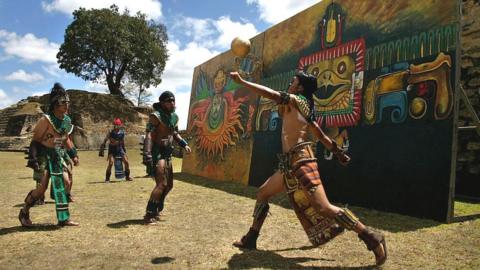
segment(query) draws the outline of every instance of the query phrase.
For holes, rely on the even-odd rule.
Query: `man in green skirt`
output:
[[[19,214],[19,220],[22,226],[33,226],[29,216],[29,210],[35,204],[37,200],[43,197],[50,179],[51,179],[56,208],[57,219],[60,226],[76,226],[80,224],[71,221],[68,206],[68,199],[67,192],[69,183],[68,168],[68,159],[72,160],[75,166],[79,166],[79,161],[77,152],[71,140],[70,135],[73,130],[73,126],[67,112],[70,101],[67,93],[61,84],[55,83],[50,94],[50,105],[47,113],[40,118],[34,128],[32,141],[30,145],[28,159],[27,167],[34,169],[35,174],[40,176],[40,182],[36,189],[30,191],[25,199],[25,203]]]

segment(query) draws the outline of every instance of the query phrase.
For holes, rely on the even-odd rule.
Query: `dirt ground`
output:
[[[243,251],[233,247],[232,242],[239,239],[248,229],[254,204],[255,188],[227,182],[218,182],[180,173],[181,159],[174,160],[175,178],[174,188],[167,198],[165,212],[160,223],[154,226],[146,226],[141,223],[148,197],[155,182],[142,176],[146,174],[138,152],[131,150],[130,154],[133,182],[117,181],[107,184],[103,183],[106,160],[97,156],[97,152],[80,152],[81,166],[74,169],[74,181],[73,192],[77,201],[70,205],[72,219],[80,223],[79,227],[57,227],[53,202],[50,198],[45,205],[32,208],[31,215],[33,222],[40,225],[30,229],[22,228],[18,222],[17,215],[27,193],[34,185],[31,169],[25,168],[24,154],[0,152],[0,184],[0,244],[0,269],[231,269],[370,269],[374,261],[374,257],[352,232],[345,233],[321,248],[312,248],[294,213],[289,207],[285,196],[278,196],[272,202],[269,216],[261,233],[256,251]],[[352,210],[367,224],[384,233],[387,240],[389,258],[383,269],[480,269],[480,218],[448,224],[351,206]],[[480,204],[458,203],[459,210],[480,212]]]

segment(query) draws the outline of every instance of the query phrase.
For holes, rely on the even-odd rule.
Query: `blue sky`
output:
[[[106,92],[106,86],[86,81],[60,70],[56,61],[56,54],[62,42],[65,29],[72,21],[72,12],[80,7],[89,8],[100,8],[107,7],[114,3],[122,10],[128,8],[133,14],[140,11],[146,14],[149,18],[166,25],[169,38],[168,46],[170,57],[163,75],[161,84],[151,90],[155,100],[163,90],[172,90],[177,96],[177,111],[180,116],[180,127],[185,128],[193,71],[194,67],[229,49],[231,40],[236,36],[252,37],[279,22],[320,1],[318,0],[148,0],[42,0],[0,0],[0,110],[26,97],[48,93],[54,82],[59,81],[68,89],[72,88],[98,92]]]

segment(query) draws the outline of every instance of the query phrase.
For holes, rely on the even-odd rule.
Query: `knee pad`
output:
[[[264,202],[257,201],[254,209],[253,216],[254,220],[259,220],[265,218],[268,213],[269,207],[269,205],[267,201],[262,201]]]

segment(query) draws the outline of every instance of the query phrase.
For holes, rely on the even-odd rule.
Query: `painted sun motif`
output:
[[[190,134],[194,135],[196,148],[210,159],[216,157],[224,158],[224,152],[226,147],[235,145],[242,134],[251,129],[251,120],[247,124],[245,129],[242,124],[242,119],[244,112],[242,108],[248,100],[248,96],[238,98],[234,98],[234,91],[237,87],[234,82],[228,79],[224,70],[219,68],[216,73],[213,80],[213,95],[208,94],[212,92],[206,76],[201,72],[196,86],[197,94],[197,100],[191,107],[191,112]],[[252,116],[248,115],[248,119],[250,120]]]

